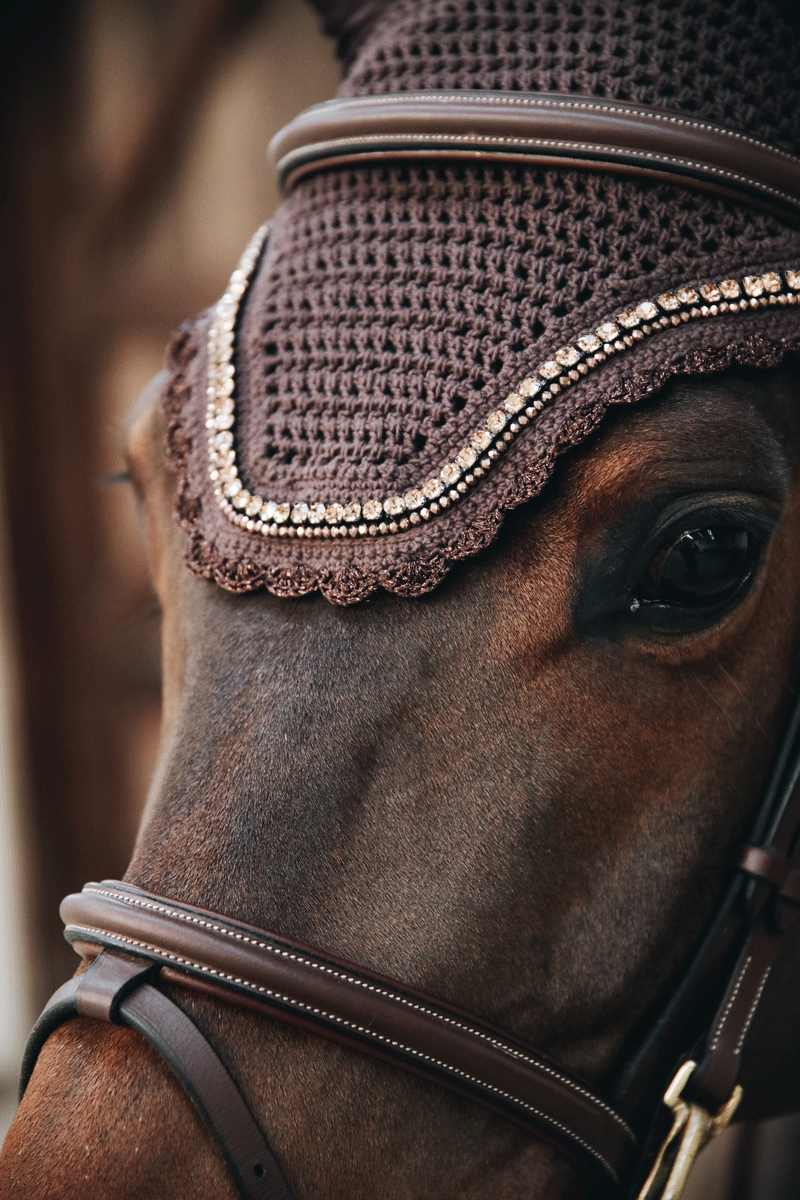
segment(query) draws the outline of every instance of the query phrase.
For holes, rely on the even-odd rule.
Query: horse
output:
[[[604,1081],[657,1004],[707,922],[768,771],[793,694],[800,650],[793,614],[800,597],[800,372],[787,364],[766,377],[740,368],[717,378],[682,381],[637,412],[617,416],[562,468],[554,492],[515,517],[495,549],[424,600],[386,596],[358,610],[336,608],[317,595],[286,602],[265,594],[235,597],[185,571],[181,533],[171,518],[174,480],[163,464],[162,379],[143,396],[132,423],[130,449],[164,621],[164,751],[127,879],[328,948],[449,998],[532,1040],[594,1081]],[[298,1196],[570,1196],[584,1194],[579,1176],[547,1147],[451,1095],[309,1036],[191,995],[183,1003],[232,1065]],[[65,1026],[46,1046],[4,1147],[4,1195],[234,1196],[224,1165],[181,1087],[137,1034],[81,1020]],[[732,600],[670,614],[672,625],[620,609],[617,589],[647,573],[675,532],[709,526],[752,531],[755,561],[742,563]],[[787,1038],[781,1073],[770,1085],[776,1108],[797,1102],[798,1046]],[[794,945],[772,986],[779,995],[798,969]],[[770,1070],[756,1043],[743,1080]]]
[[[271,929],[291,947],[324,947],[325,963],[359,964],[369,987],[407,986],[418,1007],[443,1001],[449,1014],[473,1014],[516,1046],[534,1046],[592,1093],[625,1095],[625,1117],[644,1142],[654,1107],[627,1067],[660,1021],[714,920],[739,863],[766,887],[765,853],[737,860],[738,847],[752,835],[793,720],[800,663],[800,367],[792,354],[772,354],[757,337],[734,355],[698,360],[633,404],[613,404],[554,466],[542,492],[506,512],[497,537],[419,596],[379,590],[353,604],[335,604],[318,592],[291,596],[227,588],[185,567],[188,533],[172,518],[180,485],[163,452],[168,433],[170,377],[158,375],[131,412],[127,451],[163,617],[164,700],[161,755],[125,883],[133,905],[182,904],[183,920],[226,923],[239,939]],[[523,1128],[498,1110],[296,1023],[274,1020],[167,971],[159,984],[225,1062],[295,1197],[578,1200],[598,1194],[598,1185],[554,1139]],[[77,1015],[45,1039],[2,1152],[0,1197],[235,1197],[238,1188],[205,1122],[164,1060],[135,1029]],[[743,1022],[739,1116],[758,1118],[800,1107],[800,1041],[792,1029],[800,944],[789,928]],[[104,959],[82,925],[75,944],[86,952],[72,995]],[[772,290],[797,303],[788,274]],[[722,1016],[734,1009],[740,974]]]

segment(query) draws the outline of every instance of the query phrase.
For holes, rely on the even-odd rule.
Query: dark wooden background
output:
[[[8,547],[6,590],[17,670],[17,753],[26,840],[27,922],[37,1004],[75,967],[57,916],[60,897],[92,878],[117,877],[126,865],[157,749],[159,714],[159,627],[129,488],[103,481],[121,469],[121,417],[161,362],[172,329],[217,298],[250,235],[274,208],[278,198],[265,164],[268,137],[304,106],[332,95],[340,72],[312,10],[298,0],[33,0],[3,7],[0,30],[3,59],[2,242],[0,269],[0,465]]]

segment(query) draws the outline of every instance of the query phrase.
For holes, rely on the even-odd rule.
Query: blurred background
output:
[[[124,414],[160,367],[173,329],[217,299],[250,236],[278,203],[264,154],[271,135],[304,107],[334,95],[340,76],[331,41],[321,34],[317,15],[303,0],[29,0],[2,6],[2,238],[0,273],[0,958],[0,1072],[0,1134],[13,1112],[21,1047],[38,1009],[77,965],[58,920],[59,899],[88,880],[122,875],[128,858],[157,752],[160,702],[159,623],[130,486],[112,480],[124,467],[121,450]]]
[[[0,962],[0,1137],[14,1113],[20,1056],[29,1028],[50,993],[73,972],[77,960],[63,939],[58,902],[88,880],[120,876],[125,869],[157,753],[160,707],[159,622],[130,486],[119,481],[124,414],[161,365],[172,330],[217,299],[251,234],[279,201],[264,158],[268,139],[300,110],[335,93],[340,67],[312,9],[302,0],[31,0],[5,6],[0,21],[2,81],[0,324]],[[703,1155],[686,1200],[780,1200],[800,1193],[797,1123],[782,1121],[733,1131]]]

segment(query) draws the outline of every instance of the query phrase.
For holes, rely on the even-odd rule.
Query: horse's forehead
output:
[[[600,429],[598,436],[571,456],[576,467],[566,466],[571,477],[581,470],[585,500],[589,493],[604,493],[608,499],[635,496],[649,480],[684,488],[722,486],[770,490],[770,481],[784,489],[788,488],[800,431],[795,413],[800,374],[792,364],[788,364],[769,375],[734,370],[719,378],[679,380],[648,403],[631,410],[615,411]]]

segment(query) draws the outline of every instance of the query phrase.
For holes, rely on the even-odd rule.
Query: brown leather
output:
[[[765,848],[745,844],[741,847],[737,862],[739,869],[767,883],[772,887],[780,891],[783,887],[792,868],[790,863],[785,857]]]
[[[160,966],[152,961],[103,949],[84,973],[59,988],[45,1008],[29,1040],[23,1064],[20,1094],[21,1099],[44,1041],[62,1023],[78,1015],[128,1025],[140,1032],[156,1049],[186,1089],[212,1133],[226,1161],[243,1200],[295,1200],[274,1155],[230,1075],[201,1032],[178,1006],[147,982],[158,974]]]
[[[144,1035],[156,1048],[187,1089],[215,1137],[242,1195],[249,1200],[294,1200],[292,1193],[270,1148],[237,1087],[204,1036],[178,1006],[153,987],[143,985],[120,1003],[120,1017],[124,1022]]]
[[[706,1054],[691,1078],[691,1097],[713,1113],[730,1099],[737,1081],[745,1041],[781,942],[780,936],[761,925],[751,938],[742,953],[722,1003],[711,1033]]]
[[[772,919],[780,931],[786,931],[800,916],[800,870],[785,856],[775,851],[746,844],[741,849],[737,865],[739,869],[766,886],[759,889],[758,909],[759,913],[772,899],[774,906]]]
[[[736,131],[683,114],[625,102],[613,102],[590,97],[463,90],[390,94],[372,97],[341,98],[314,106],[302,113],[273,138],[268,155],[285,192],[307,173],[336,165],[425,157],[463,158],[468,160],[530,162],[619,172],[686,183],[773,209],[800,220],[800,159]]]
[[[758,819],[752,842],[741,847],[737,861],[738,869],[751,879],[746,907],[750,928],[725,994],[714,1019],[703,1056],[691,1080],[691,1095],[709,1107],[722,1105],[729,1098],[737,1079],[743,1048],[781,943],[781,936],[800,916],[800,871],[796,860],[800,828],[800,706],[798,702],[789,725]]]
[[[626,1175],[637,1142],[627,1124],[591,1087],[524,1043],[414,989],[275,935],[111,881],[87,886],[81,894],[67,897],[61,908],[67,938],[81,949],[92,942],[144,955],[180,971],[186,986],[196,979],[224,989],[231,1001],[243,994],[276,1016],[400,1065],[463,1094],[526,1128],[548,1136],[573,1156],[604,1190]]]
[[[157,965],[129,955],[101,953],[85,973],[77,977],[77,987],[75,995],[76,1010],[78,1015],[113,1023],[117,1021],[119,1004],[133,989],[156,976],[159,969]]]

